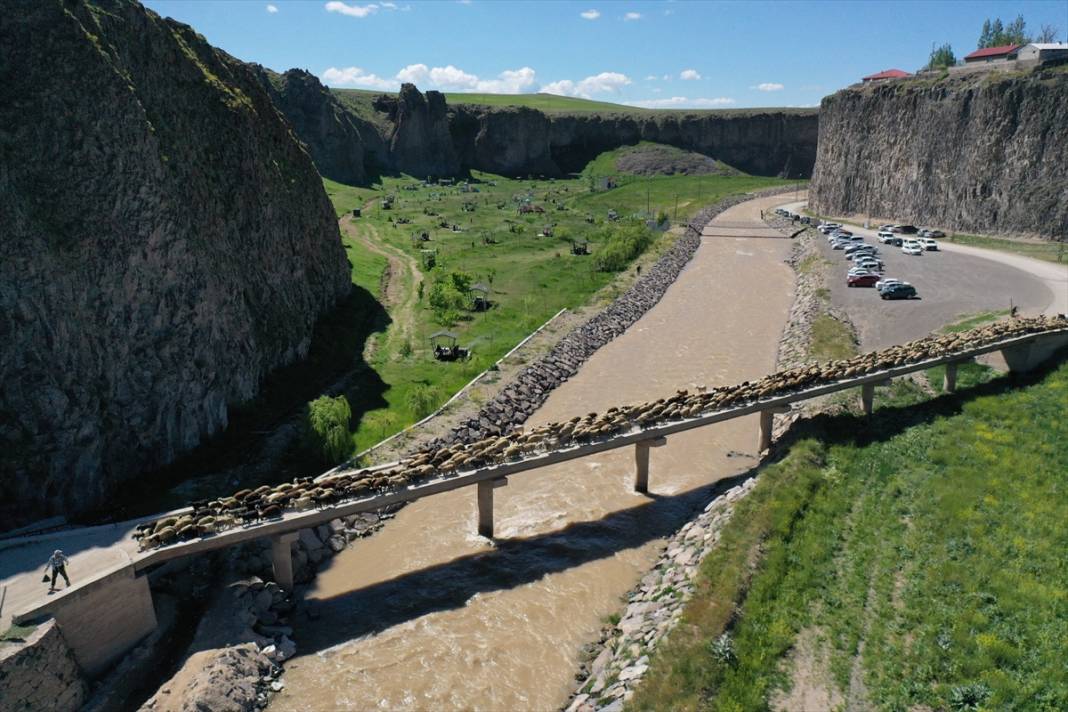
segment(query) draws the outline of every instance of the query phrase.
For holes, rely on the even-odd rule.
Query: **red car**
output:
[[[855,275],[847,277],[847,283],[848,287],[874,287],[876,283],[881,279],[879,275],[875,274],[864,274],[860,275]]]

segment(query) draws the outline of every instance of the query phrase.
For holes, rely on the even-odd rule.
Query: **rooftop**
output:
[[[884,70],[878,73],[863,77],[865,81],[888,78],[901,78],[911,76],[908,72],[896,68],[894,69],[890,69]]]
[[[1012,44],[994,47],[990,47],[979,49],[965,56],[964,60],[1007,55],[1021,48],[1021,45]]]

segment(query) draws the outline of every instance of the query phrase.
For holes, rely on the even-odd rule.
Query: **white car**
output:
[[[885,268],[882,262],[873,258],[863,258],[854,262],[855,264],[860,267],[873,272],[880,272]]]
[[[925,237],[917,241],[928,251],[939,251],[938,243],[933,239],[929,237]]]
[[[884,278],[877,282],[875,286],[878,291],[882,291],[884,288],[889,286],[893,284],[908,284],[910,283],[894,278]]]
[[[887,230],[880,230],[877,234],[879,241],[885,244],[888,244],[893,242],[895,238],[894,232]]]
[[[912,239],[904,240],[901,250],[904,254],[916,256],[922,255],[925,250],[918,240]]]

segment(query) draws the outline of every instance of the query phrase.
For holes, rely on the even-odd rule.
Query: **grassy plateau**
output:
[[[918,384],[904,379],[881,391],[871,420],[847,415],[816,419],[780,460],[762,469],[759,483],[728,524],[719,545],[701,564],[697,589],[678,628],[654,656],[650,673],[629,706],[637,710],[789,710],[792,687],[820,688],[831,709],[934,710],[1068,710],[1068,669],[1065,665],[1065,643],[1068,639],[1068,527],[1068,447],[1068,423],[1063,415],[1068,396],[1068,363],[1048,373],[1020,383],[974,364],[960,370],[958,394],[930,400]],[[926,374],[936,392],[941,387],[941,370]]]

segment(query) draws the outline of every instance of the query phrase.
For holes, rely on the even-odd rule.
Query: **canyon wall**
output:
[[[509,176],[541,175],[557,177],[580,171],[600,153],[644,140],[662,143],[708,155],[750,174],[809,178],[815,161],[819,114],[813,109],[760,109],[693,112],[679,111],[642,111],[611,113],[549,113],[526,107],[488,106],[465,104],[447,105],[444,95],[435,91],[420,92],[414,85],[404,84],[397,95],[381,95],[370,101],[342,101],[305,71],[291,70],[275,77],[301,76],[302,92],[276,91],[273,96],[308,148],[323,176],[362,185],[355,172],[346,173],[354,180],[341,179],[336,156],[365,154],[385,171],[419,176],[454,176],[474,169]],[[339,132],[337,123],[360,126],[359,131]],[[306,120],[308,116],[328,116],[329,120]]]
[[[124,0],[17,0],[0,26],[0,127],[0,375],[0,521],[9,526],[44,513],[73,513],[102,504],[121,483],[169,462],[227,424],[228,406],[254,398],[266,373],[307,354],[315,320],[350,290],[349,270],[333,212],[313,163],[248,66],[211,47],[191,29]]]
[[[809,195],[812,208],[827,216],[860,213],[898,221],[970,233],[1030,235],[1064,240],[1068,229],[1068,65],[1022,72],[994,72],[953,77],[901,80],[848,88],[823,99],[820,111],[818,155]]]

